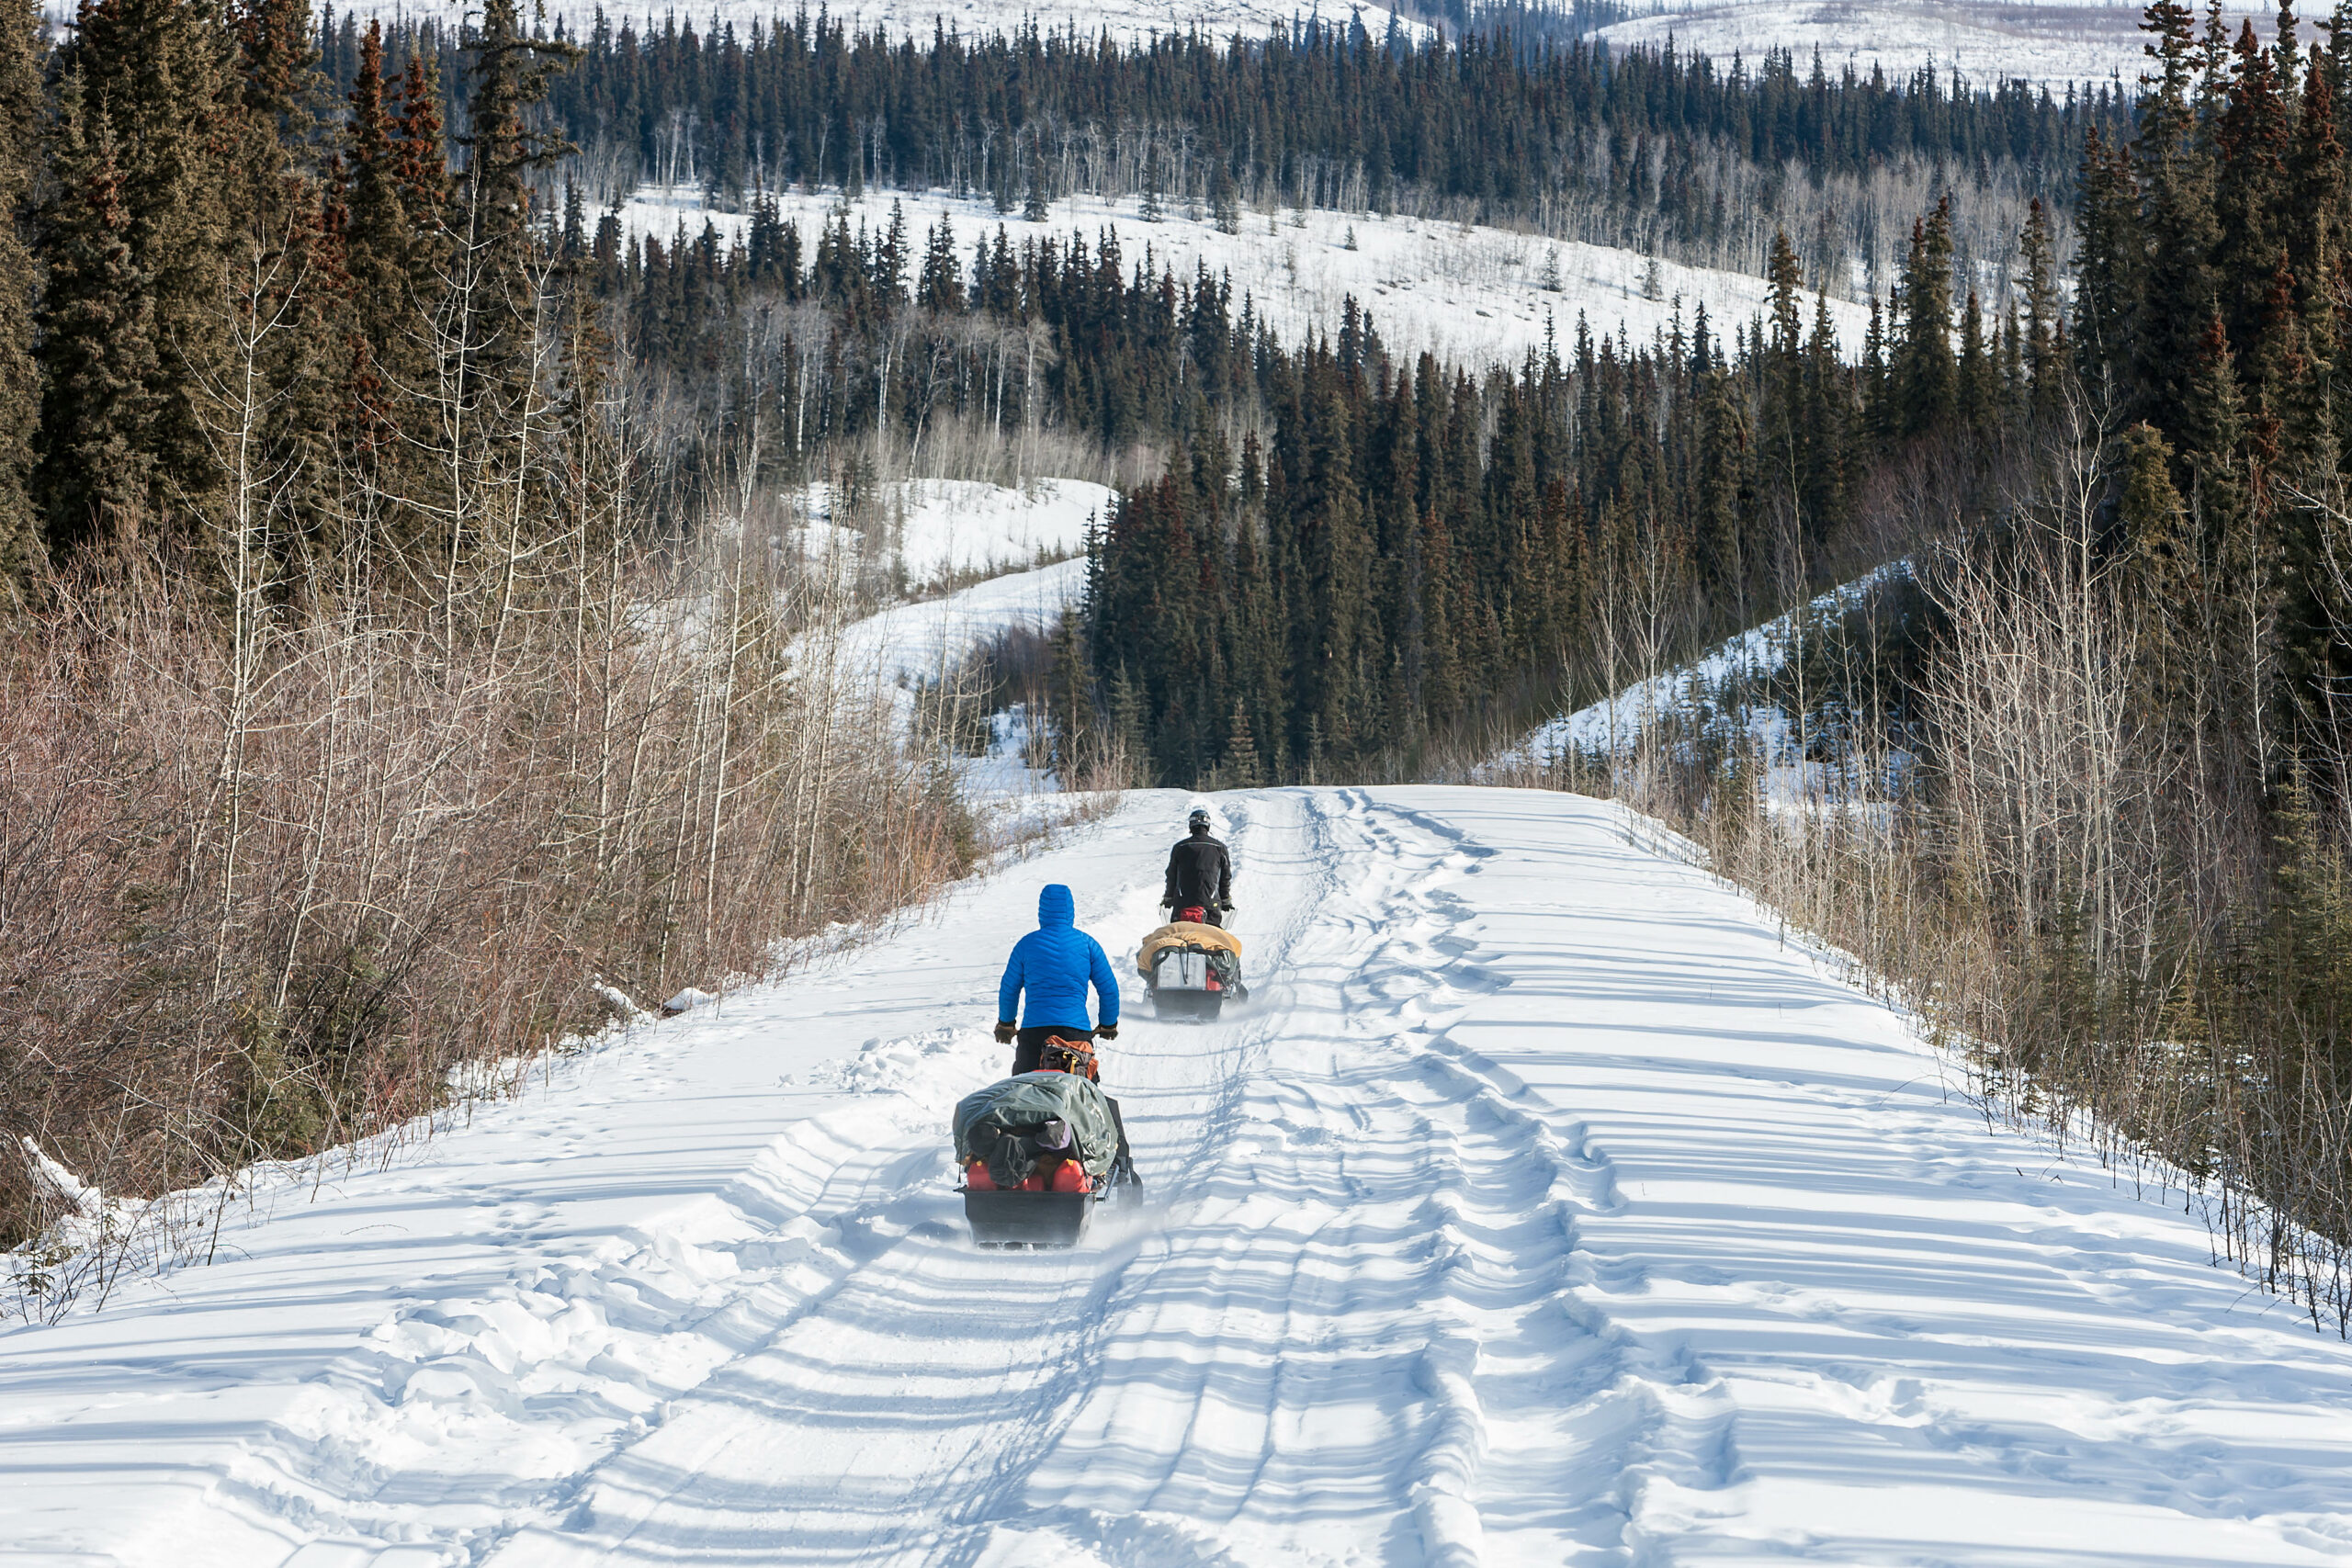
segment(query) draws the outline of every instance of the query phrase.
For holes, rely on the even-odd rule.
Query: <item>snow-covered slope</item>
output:
[[[1577,753],[1617,754],[1633,747],[1645,727],[1667,714],[1688,715],[1700,704],[1711,701],[1735,678],[1747,682],[1765,681],[1781,671],[1802,627],[1798,615],[1785,614],[1723,640],[1693,660],[1653,677],[1635,680],[1617,694],[1544,722],[1487,764],[1479,776],[1506,776],[1521,769],[1546,770]],[[1819,624],[1863,604],[1883,583],[1903,581],[1911,569],[1907,560],[1891,563],[1809,600],[1804,619]]]
[[[1745,274],[1658,262],[1655,299],[1645,290],[1652,259],[1632,251],[1543,238],[1491,227],[1317,210],[1246,216],[1237,235],[1173,207],[1161,223],[1142,221],[1139,202],[1074,197],[1055,204],[1048,222],[1035,225],[995,211],[985,198],[963,199],[943,192],[870,192],[848,206],[852,220],[880,233],[898,201],[917,241],[944,215],[967,260],[976,240],[1003,225],[1016,248],[1025,238],[1080,236],[1092,248],[1104,230],[1114,230],[1129,270],[1147,257],[1189,281],[1198,261],[1232,280],[1237,311],[1245,292],[1286,339],[1295,343],[1309,330],[1336,334],[1348,296],[1368,310],[1391,352],[1408,355],[1429,348],[1443,360],[1475,367],[1516,361],[1555,329],[1565,355],[1580,310],[1595,334],[1626,333],[1638,344],[1668,331],[1678,304],[1687,329],[1702,301],[1722,340],[1766,309],[1767,284]],[[748,227],[747,215],[706,210],[693,190],[646,189],[623,207],[625,226],[671,243],[682,224],[690,238],[710,221],[729,240]],[[785,192],[778,201],[807,236],[843,206],[839,194]],[[1868,305],[1833,300],[1829,308],[1847,355],[1860,354]]]
[[[1029,571],[1003,575],[941,598],[896,606],[845,626],[831,655],[854,672],[869,674],[885,684],[903,686],[915,682],[937,682],[948,675],[973,651],[1008,631],[1051,632],[1065,608],[1077,602],[1084,588],[1086,562],[1081,557]]]
[[[1158,1024],[1136,1004],[1107,1057],[1153,1202],[1064,1254],[980,1254],[967,1243],[945,1151],[948,1107],[1004,1064],[987,1036],[998,963],[1046,879],[1075,886],[1081,921],[1118,951],[1148,927],[1184,797],[1148,794],[1038,859],[964,886],[932,918],[786,983],[752,989],[571,1061],[459,1130],[232,1216],[217,1265],[126,1291],[104,1312],[0,1337],[0,1541],[36,1562],[217,1565],[822,1563],[1026,1565],[1947,1563],[2061,1568],[2340,1562],[2352,1550],[2352,1349],[2214,1267],[2196,1222],[1984,1123],[1904,1022],[1794,947],[1747,899],[1653,852],[1617,807],[1536,792],[1430,788],[1267,792],[1223,798],[1257,1003],[1208,1028]]]
[[[1660,47],[1670,40],[1680,51],[1704,53],[1726,67],[1736,54],[1753,68],[1770,49],[1791,51],[1801,73],[1809,71],[1815,52],[1832,80],[1849,66],[1866,79],[1875,67],[1898,83],[1922,66],[1933,66],[1947,81],[1955,71],[1973,88],[1987,89],[2005,80],[2022,80],[2063,96],[2066,85],[2117,85],[2131,92],[2148,65],[2139,28],[2143,7],[2127,0],[1661,0],[1631,7],[1636,15],[1600,29],[1599,36],[1617,47]],[[2224,6],[2225,25],[2232,35],[2247,17],[2267,34],[2269,12],[2235,4]]]
[[[886,571],[894,563],[911,589],[1034,569],[1082,551],[1089,522],[1107,523],[1115,493],[1102,483],[1062,478],[1038,478],[1019,488],[967,480],[915,479],[891,484],[869,536],[833,521],[831,486],[820,481],[808,487],[801,503],[809,520],[804,539],[811,555],[823,555],[839,547],[875,553]]]
[[[1122,42],[1199,28],[1220,39],[1236,33],[1255,38],[1318,17],[1327,25],[1359,20],[1375,39],[1386,36],[1391,11],[1362,0],[1344,5],[1285,5],[1268,0],[1118,0],[1083,5],[1063,0],[831,0],[823,8],[831,20],[862,31],[883,28],[895,37],[928,40],[936,25],[971,38],[1010,32],[1032,23],[1050,33],[1073,28],[1089,39],[1107,33]],[[707,0],[689,6],[659,6],[625,0],[545,0],[544,16],[550,28],[560,22],[574,38],[585,38],[601,14],[616,33],[626,22],[645,36],[673,21],[707,36],[728,25],[745,37],[752,27],[791,20],[801,6],[783,0]],[[335,16],[433,20],[453,29],[471,14],[478,19],[479,6],[456,0],[349,0],[334,6]],[[67,0],[44,0],[43,14],[56,26],[71,25],[76,7]],[[1427,37],[1427,26],[1400,16],[1397,23],[1409,37]]]

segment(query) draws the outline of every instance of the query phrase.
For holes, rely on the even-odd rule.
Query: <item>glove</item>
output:
[[[994,1024],[994,1035],[996,1043],[1000,1044],[1009,1044],[1014,1042],[1017,1032],[1017,1025],[1012,1021],[1000,1021]]]
[[[1221,900],[1216,907],[1222,912],[1231,912],[1235,907],[1229,900]]]
[[[1170,897],[1163,897],[1159,902],[1160,908],[1172,908],[1174,904],[1174,899]]]
[[[1112,1041],[1117,1039],[1118,1026],[1114,1024],[1108,1024],[1098,1027],[1094,1032],[1094,1035],[1097,1040]]]

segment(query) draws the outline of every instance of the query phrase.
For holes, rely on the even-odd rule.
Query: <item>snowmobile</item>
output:
[[[1217,1018],[1226,1000],[1245,1001],[1249,994],[1239,974],[1240,941],[1230,932],[1206,922],[1205,910],[1194,905],[1177,911],[1177,919],[1158,929],[1145,938],[1136,959],[1137,971],[1144,976],[1158,1017],[1208,1021]]]
[[[1116,1102],[1100,1089],[1090,1043],[1050,1037],[1036,1072],[1018,1075],[975,1092],[957,1105],[953,1121],[956,1161],[963,1173],[966,1213],[977,1244],[986,1247],[1067,1247],[1080,1241],[1094,1206],[1117,1193],[1132,1193],[1140,1188]]]

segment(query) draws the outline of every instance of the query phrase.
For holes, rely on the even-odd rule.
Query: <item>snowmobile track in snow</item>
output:
[[[1103,1067],[1131,1128],[1148,1201],[1106,1207],[1073,1250],[978,1250],[955,1194],[945,1127],[954,1101],[1005,1066],[984,1029],[1004,947],[1046,879],[1076,886],[1081,920],[1117,955],[1148,926],[1182,797],[1144,795],[1054,851],[962,889],[941,913],[813,971],[555,1068],[547,1087],[305,1203],[289,1190],[232,1236],[232,1262],[176,1276],[87,1318],[8,1335],[0,1377],[0,1536],[37,1561],[185,1568],[866,1562],[922,1568],[1623,1565],[1780,1560],[2121,1568],[2338,1562],[2352,1554],[2352,1354],[2211,1268],[2195,1223],[1984,1126],[1901,1020],[1784,943],[1768,913],[1643,847],[1614,807],[1510,790],[1272,790],[1227,799],[1254,995],[1207,1026],[1130,1015]]]

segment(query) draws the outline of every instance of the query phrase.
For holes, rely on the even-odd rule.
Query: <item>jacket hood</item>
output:
[[[1067,928],[1074,926],[1074,899],[1069,888],[1065,885],[1054,884],[1046,886],[1041,891],[1038,906],[1038,922],[1040,929]]]

